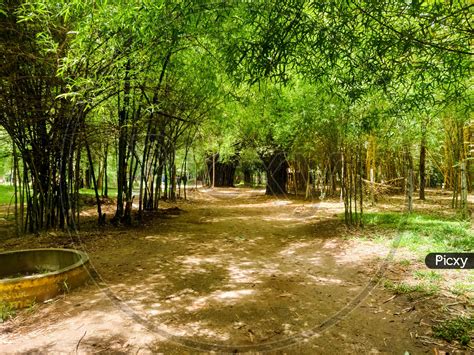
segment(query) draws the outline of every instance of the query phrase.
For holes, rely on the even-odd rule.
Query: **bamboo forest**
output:
[[[0,354],[474,354],[474,117],[473,108],[474,2],[465,0],[0,0]]]

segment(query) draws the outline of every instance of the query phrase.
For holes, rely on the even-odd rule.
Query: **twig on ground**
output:
[[[426,336],[417,336],[417,337],[420,341],[424,343],[433,344],[441,347],[445,347],[445,344],[440,343],[433,341],[430,337]]]
[[[85,336],[87,332],[87,329],[79,340],[77,344],[75,350],[76,355],[78,351],[78,349],[79,347],[81,342]]]
[[[383,304],[387,303],[395,298],[396,298],[397,294],[396,294],[392,296],[388,299],[384,301],[383,300]]]

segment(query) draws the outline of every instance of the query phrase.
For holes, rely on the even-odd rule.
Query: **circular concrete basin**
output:
[[[0,253],[0,303],[4,302],[15,308],[21,308],[29,306],[35,302],[42,302],[52,298],[61,293],[64,293],[84,283],[89,277],[87,266],[89,259],[87,254],[76,250],[68,249],[32,249]]]

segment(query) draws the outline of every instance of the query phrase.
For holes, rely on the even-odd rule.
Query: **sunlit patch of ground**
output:
[[[340,215],[344,209],[339,200],[311,201],[268,198],[260,190],[228,189],[201,190],[189,193],[193,201],[179,206],[186,212],[174,218],[146,221],[146,227],[129,230],[108,230],[92,234],[83,233],[82,242],[108,293],[104,293],[91,284],[30,312],[26,312],[0,326],[0,349],[7,351],[27,351],[38,348],[42,351],[92,352],[159,352],[179,354],[189,350],[167,340],[168,335],[175,340],[190,340],[236,347],[263,344],[284,339],[317,327],[349,304],[365,289],[388,254],[391,246],[365,239],[349,238]],[[419,353],[433,348],[418,339],[416,335],[429,335],[433,313],[444,302],[443,295],[421,300],[413,310],[406,311],[414,302],[405,297],[394,297],[391,291],[379,284],[356,308],[333,327],[315,337],[286,349],[287,353],[301,354],[362,352]],[[53,246],[59,238],[41,237],[12,242],[6,248],[21,248],[23,242],[29,246]],[[413,272],[408,264],[405,274],[395,259],[386,276],[393,279]],[[373,210],[401,202],[400,196],[380,203]]]

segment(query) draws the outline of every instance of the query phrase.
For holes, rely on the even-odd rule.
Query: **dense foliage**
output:
[[[363,199],[374,201],[375,184],[406,190],[409,210],[415,187],[423,200],[425,186],[441,186],[453,190],[453,207],[459,207],[466,213],[466,192],[473,180],[470,146],[472,23],[472,4],[467,1],[334,1],[222,2],[112,1],[3,0],[0,4],[0,125],[10,138],[0,145],[0,152],[14,182],[18,233],[54,227],[67,228],[77,226],[80,214],[80,188],[94,188],[99,224],[107,220],[101,209],[102,198],[109,194],[109,186],[117,189],[116,211],[112,223],[132,223],[134,205],[139,219],[144,211],[157,209],[161,198],[176,199],[190,179],[212,185],[233,185],[240,176],[247,185],[265,182],[268,195],[302,191],[320,198],[342,192],[348,224],[362,224]]]

